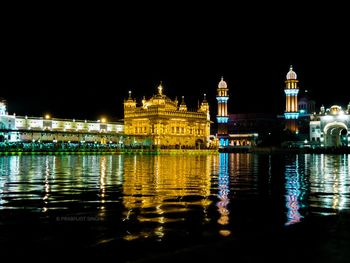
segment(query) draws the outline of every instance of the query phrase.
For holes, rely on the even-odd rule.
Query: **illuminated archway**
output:
[[[346,125],[344,123],[340,122],[332,122],[327,124],[324,128],[324,146],[327,147],[336,147],[347,146],[347,139],[348,129]]]

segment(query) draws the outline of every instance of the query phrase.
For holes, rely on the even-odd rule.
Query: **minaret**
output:
[[[288,129],[294,133],[298,133],[298,128],[297,121],[299,117],[298,104],[298,92],[299,92],[297,76],[295,72],[294,73],[293,68],[294,67],[290,66],[290,69],[286,76],[286,80],[285,82],[286,86],[284,90],[286,95],[286,107],[284,115],[285,116],[286,124],[286,129]]]
[[[218,85],[217,93],[218,109],[217,119],[218,127],[218,131],[217,131],[220,143],[220,146],[228,146],[228,126],[227,128],[229,116],[228,118],[227,103],[229,98],[228,93],[227,83],[223,80],[222,76],[221,80]]]

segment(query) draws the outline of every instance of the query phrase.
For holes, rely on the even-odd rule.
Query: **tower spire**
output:
[[[187,107],[184,100],[184,96],[182,96],[182,100],[179,108],[180,111],[187,111]]]
[[[228,127],[227,127],[229,116],[228,118],[227,103],[229,98],[228,93],[227,83],[224,80],[223,76],[222,75],[220,82],[218,83],[217,94],[216,98],[218,103],[218,111],[217,118],[218,128],[218,132],[219,142],[220,146],[228,146]]]
[[[298,99],[299,88],[298,85],[297,74],[293,71],[293,67],[291,64],[290,67],[289,71],[286,76],[286,80],[285,83],[286,85],[284,90],[286,97],[286,106],[284,115],[286,120],[286,129],[288,129],[293,132],[297,133],[298,132],[297,121],[295,121],[299,118]]]

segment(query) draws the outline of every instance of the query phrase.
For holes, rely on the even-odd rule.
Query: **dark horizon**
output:
[[[350,101],[348,84],[349,60],[349,41],[346,35],[349,17],[339,8],[321,4],[311,9],[296,4],[291,6],[274,9],[254,7],[207,6],[165,7],[142,11],[126,7],[118,9],[118,14],[106,10],[100,11],[79,12],[58,10],[47,12],[28,12],[18,9],[6,23],[3,37],[4,41],[2,87],[0,96],[7,100],[9,113],[39,117],[49,112],[54,117],[84,119],[96,119],[105,114],[111,119],[123,118],[123,102],[131,89],[135,98],[140,102],[142,97],[150,98],[155,93],[159,82],[163,81],[165,94],[172,98],[184,96],[188,107],[195,108],[205,92],[210,105],[212,121],[216,114],[216,89],[222,75],[228,84],[230,97],[229,104],[229,113],[263,112],[277,114],[283,114],[285,105],[284,80],[291,64],[298,76],[300,91],[308,90],[318,109],[322,104],[328,107],[335,104],[346,106]],[[131,16],[120,14],[123,10],[131,12]]]

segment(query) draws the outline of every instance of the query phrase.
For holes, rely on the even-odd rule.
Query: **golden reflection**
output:
[[[45,161],[45,167],[44,184],[44,193],[45,193],[43,198],[44,204],[42,212],[47,212],[48,208],[48,203],[50,188],[49,178],[51,173],[52,173],[51,168],[51,166],[54,161],[52,162],[52,157],[50,157],[50,158],[46,156]],[[50,163],[51,160],[51,165]]]
[[[105,204],[105,194],[106,188],[105,190],[106,180],[106,156],[101,156],[100,159],[100,200],[101,204]],[[100,208],[103,210],[105,207],[102,205],[101,206]]]
[[[129,240],[141,237],[146,238],[151,236],[161,238],[165,235],[163,224],[174,222],[187,221],[188,210],[198,209],[203,216],[202,220],[205,221],[207,208],[211,202],[209,199],[210,193],[210,165],[212,156],[180,156],[160,155],[154,156],[136,155],[131,157],[126,156],[124,161],[123,203],[126,208],[123,221],[130,220],[134,220],[152,225],[149,230],[135,231],[132,233],[128,232],[124,239]]]

